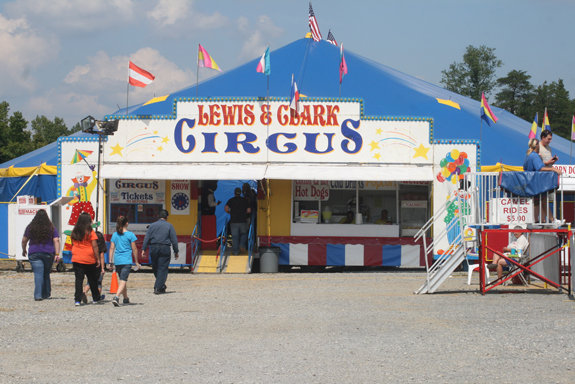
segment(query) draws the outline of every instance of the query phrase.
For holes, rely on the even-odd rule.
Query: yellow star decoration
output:
[[[382,133],[382,129],[380,128],[379,127],[376,131],[376,134],[380,135]]]
[[[414,158],[418,157],[422,157],[426,159],[428,159],[427,155],[428,151],[432,148],[429,147],[427,148],[422,145],[424,144],[420,144],[420,146],[416,148],[415,149],[415,153],[413,157]]]
[[[121,151],[125,148],[122,147],[118,144],[114,145],[116,146],[111,147],[112,151],[110,155],[111,156],[117,154],[121,156],[123,156]]]
[[[162,139],[162,143],[168,143],[169,142],[169,138],[167,136]]]
[[[380,149],[379,144],[378,142],[372,141],[369,145],[371,146],[370,151],[372,151],[376,149]]]
[[[381,157],[380,153],[375,153],[373,156],[373,158],[377,159],[375,160],[380,160]]]
[[[156,149],[161,152],[162,150],[163,152],[163,148],[164,147],[160,146]]]
[[[157,134],[158,132],[156,129],[153,133],[153,134]]]

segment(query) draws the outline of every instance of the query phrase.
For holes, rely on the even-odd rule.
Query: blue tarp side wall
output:
[[[558,188],[558,175],[554,172],[503,172],[501,176],[501,187],[515,195],[523,197],[532,197]]]
[[[7,258],[8,248],[8,204],[0,204],[0,258]]]
[[[220,236],[224,228],[226,221],[229,217],[229,214],[225,212],[225,206],[228,200],[234,197],[234,192],[235,188],[242,188],[244,183],[248,183],[253,190],[257,193],[257,182],[254,180],[221,180],[217,182],[217,187],[214,191],[214,196],[216,200],[221,202],[216,208],[215,213],[216,217],[217,235]]]
[[[56,185],[57,175],[34,175],[19,193],[18,190],[24,185],[30,176],[20,177],[4,177],[0,178],[0,202],[9,202],[16,193],[19,195],[32,195],[40,198],[44,202],[50,203],[56,199],[57,199],[57,187]]]

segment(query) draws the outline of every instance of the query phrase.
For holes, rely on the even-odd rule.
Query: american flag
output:
[[[316,41],[320,41],[322,38],[317,21],[314,14],[312,6],[310,1],[309,6],[309,25],[312,35],[313,40]]]
[[[327,37],[327,41],[336,46],[338,46],[338,44],[335,38],[329,29]]]

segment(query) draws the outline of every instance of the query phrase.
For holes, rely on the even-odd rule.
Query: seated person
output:
[[[381,211],[381,216],[376,222],[376,224],[392,224],[392,222],[390,218],[388,216],[388,211],[385,209]]]
[[[516,239],[510,243],[502,249],[503,252],[517,255],[522,254],[525,252],[529,244],[527,239],[524,233],[518,232],[513,232],[513,235]],[[493,258],[493,262],[496,266],[497,274],[499,280],[502,276],[503,272],[503,267],[511,264],[505,259],[498,255],[494,253]],[[513,228],[516,229],[522,229],[519,225]]]
[[[339,223],[342,224],[355,224],[355,216],[353,212],[354,211],[348,211],[345,217],[342,218]]]

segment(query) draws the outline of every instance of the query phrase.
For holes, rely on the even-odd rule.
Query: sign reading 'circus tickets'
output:
[[[178,101],[175,109],[177,115],[169,118],[131,119],[120,119],[119,129],[105,144],[105,163],[243,163],[336,163],[341,164],[362,163],[409,164],[428,165],[432,163],[429,119],[373,118],[362,116],[362,102],[352,101],[316,102],[312,99],[302,103],[302,111],[296,115],[287,101],[242,101],[212,102]]]

